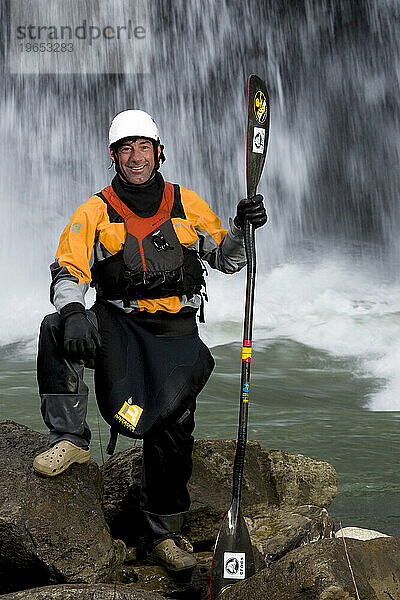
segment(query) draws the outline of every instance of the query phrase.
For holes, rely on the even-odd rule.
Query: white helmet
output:
[[[158,143],[160,140],[158,129],[156,124],[152,117],[147,113],[141,110],[126,110],[116,115],[111,123],[109,133],[109,145],[111,146],[122,139],[130,137],[139,137],[148,138]]]

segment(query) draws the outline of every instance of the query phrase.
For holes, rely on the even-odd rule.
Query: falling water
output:
[[[117,111],[135,106],[149,111],[159,123],[168,159],[164,170],[165,176],[183,183],[201,193],[224,218],[233,213],[237,199],[244,193],[244,133],[246,76],[253,71],[264,77],[270,90],[272,122],[268,162],[261,188],[267,197],[271,216],[268,235],[262,237],[274,264],[294,254],[303,245],[317,242],[372,244],[378,254],[397,249],[399,214],[397,192],[400,186],[399,159],[399,41],[397,31],[400,10],[397,2],[305,2],[294,3],[224,0],[200,2],[196,0],[167,0],[148,2],[147,18],[149,74],[103,74],[107,42],[96,44],[93,74],[65,74],[21,75],[9,73],[9,51],[5,57],[0,116],[2,155],[1,173],[5,232],[1,245],[8,266],[15,274],[22,293],[36,287],[38,272],[53,253],[59,230],[73,208],[108,181],[107,131],[110,120]],[[117,16],[105,1],[97,2],[103,11],[99,18],[125,22],[130,18],[119,2]],[[53,10],[65,11],[68,3],[52,2],[52,21],[63,21]],[[129,66],[129,45],[123,64]],[[3,9],[9,17],[10,5],[4,4]]]

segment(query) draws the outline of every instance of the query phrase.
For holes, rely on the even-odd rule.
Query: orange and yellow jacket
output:
[[[115,254],[122,249],[126,236],[126,227],[122,219],[115,218],[108,204],[99,195],[93,195],[85,203],[78,207],[62,233],[55,259],[50,268],[52,277],[51,290],[51,300],[59,312],[63,306],[73,302],[79,302],[85,306],[85,295],[92,279],[91,270],[95,263]],[[211,267],[226,273],[233,273],[240,270],[246,263],[242,229],[237,228],[231,221],[229,230],[223,229],[219,218],[215,215],[206,202],[195,193],[181,186],[175,186],[180,194],[180,200],[186,218],[171,218],[177,236],[182,245],[197,251],[201,259],[206,260]],[[143,310],[153,313],[159,310],[175,313],[186,307],[199,308],[201,301],[200,295],[195,295],[191,298],[174,296],[158,299],[142,299],[132,300],[129,307],[123,305],[122,301],[108,300],[128,312],[134,310]]]

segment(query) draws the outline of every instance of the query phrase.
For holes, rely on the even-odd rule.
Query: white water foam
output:
[[[379,411],[395,411],[400,409],[400,284],[383,282],[371,277],[371,272],[361,268],[357,270],[347,263],[337,260],[324,260],[319,265],[297,264],[287,264],[274,268],[269,274],[258,277],[256,289],[254,340],[286,338],[330,353],[335,356],[355,358],[359,366],[358,375],[382,379],[382,388],[368,400],[368,409]],[[201,334],[210,346],[240,340],[243,314],[245,282],[243,274],[228,279],[222,275],[213,273],[210,288],[213,299],[207,311],[207,323]]]

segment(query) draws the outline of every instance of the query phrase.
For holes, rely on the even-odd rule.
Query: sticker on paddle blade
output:
[[[121,408],[115,416],[116,420],[117,419],[130,429],[134,431],[141,416],[143,409],[139,406],[130,404],[129,401],[125,402]]]
[[[252,152],[257,153],[263,154],[264,153],[265,143],[265,129],[257,127],[254,127]]]
[[[224,552],[224,579],[245,579],[245,553],[240,553]]]
[[[267,115],[267,100],[265,95],[262,90],[258,90],[255,95],[254,100],[254,113],[257,120],[261,125],[266,121]]]

